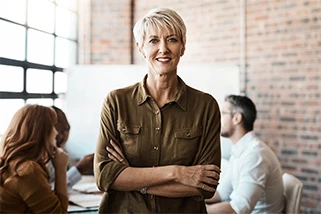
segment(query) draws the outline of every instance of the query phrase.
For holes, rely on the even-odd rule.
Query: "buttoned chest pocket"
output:
[[[181,162],[181,164],[188,164],[192,163],[197,152],[199,148],[201,138],[202,134],[202,129],[199,127],[196,127],[192,128],[188,128],[174,131],[175,139],[175,155],[178,162]]]
[[[125,154],[126,158],[132,159],[130,158],[137,156],[139,149],[140,136],[141,126],[137,125],[131,125],[120,122],[118,122],[117,125],[117,130],[119,131],[120,135],[120,140],[122,144],[123,150]]]

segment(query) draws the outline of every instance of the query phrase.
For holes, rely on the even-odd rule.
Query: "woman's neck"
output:
[[[176,73],[174,77],[174,75],[168,76],[170,75],[161,75],[156,78],[155,78],[148,76],[146,83],[147,88],[150,94],[153,98],[159,107],[163,106],[167,103],[173,101],[175,97],[178,92],[178,79]]]

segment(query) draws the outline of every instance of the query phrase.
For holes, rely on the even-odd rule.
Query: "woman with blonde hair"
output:
[[[55,128],[57,117],[55,111],[49,107],[42,106],[34,104],[35,105],[26,105],[17,111],[12,120],[1,142],[0,167],[0,213],[67,213],[68,201],[68,197],[66,179],[66,170],[69,157],[62,149],[56,147],[56,138],[57,132]],[[46,165],[51,159],[56,171],[55,189],[52,191],[49,181],[49,174]]]
[[[220,149],[220,112],[216,100],[209,94],[195,89],[185,84],[183,80],[177,75],[179,60],[185,54],[186,28],[182,19],[175,10],[164,8],[158,8],[151,11],[135,24],[134,33],[137,47],[148,66],[147,73],[142,81],[127,87],[111,91],[104,101],[101,113],[100,130],[96,149],[94,167],[97,185],[104,193],[99,209],[99,213],[206,213],[206,209],[204,199],[213,197],[219,178],[221,156]]]

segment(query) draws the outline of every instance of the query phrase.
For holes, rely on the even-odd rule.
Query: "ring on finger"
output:
[[[124,159],[121,159],[120,161],[121,163],[124,162]]]
[[[202,188],[203,189],[205,189],[205,185],[203,183]]]

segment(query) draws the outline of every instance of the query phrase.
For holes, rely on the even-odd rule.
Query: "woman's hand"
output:
[[[178,166],[178,173],[176,181],[185,185],[203,189],[210,192],[215,192],[215,188],[212,187],[218,185],[218,181],[220,177],[220,168],[215,165],[196,165],[194,166]]]
[[[51,160],[53,165],[55,169],[62,169],[67,170],[68,163],[69,159],[69,155],[61,148],[55,147],[53,149],[53,153],[52,158]]]
[[[110,139],[110,143],[112,147],[107,146],[106,148],[108,152],[108,157],[113,160],[123,164],[127,166],[129,166],[129,164],[124,154],[123,153],[122,149],[118,146],[117,147],[116,143],[111,140]]]

